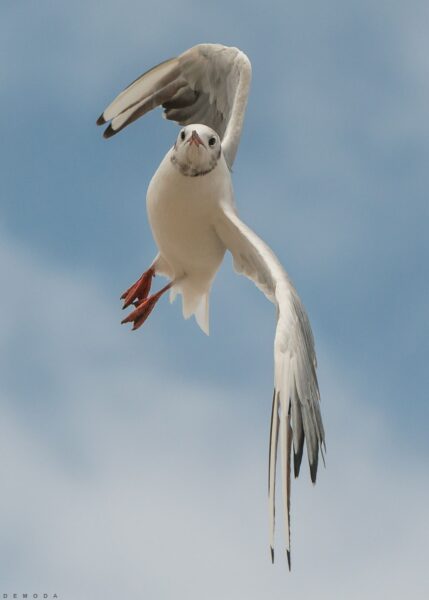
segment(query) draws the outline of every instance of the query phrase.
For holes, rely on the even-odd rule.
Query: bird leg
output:
[[[152,279],[155,275],[155,270],[152,266],[146,271],[144,272],[137,282],[136,282],[122,294],[121,299],[124,301],[123,310],[132,304],[134,304],[137,306],[144,300],[148,297],[151,287]]]
[[[158,292],[142,300],[137,304],[137,308],[129,314],[126,318],[122,320],[121,324],[133,322],[133,326],[132,330],[138,329],[146,320],[152,311],[160,297],[168,290],[171,288],[174,282],[170,282],[165,286]]]

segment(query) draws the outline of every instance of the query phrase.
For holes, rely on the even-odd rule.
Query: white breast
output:
[[[171,151],[169,151],[150,182],[147,194],[147,204],[148,216],[154,237],[161,254],[171,266],[176,277],[184,275],[205,285],[211,281],[219,267],[225,252],[225,247],[215,232],[213,225],[220,200],[226,196],[233,196],[229,172],[223,160],[208,174],[195,177],[185,176],[170,162]]]

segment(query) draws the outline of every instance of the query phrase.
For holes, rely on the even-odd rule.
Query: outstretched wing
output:
[[[275,372],[269,455],[269,480],[268,484],[270,517],[270,540],[272,561],[274,557],[275,482],[278,439],[280,434],[280,452],[282,460],[282,484],[285,512],[287,558],[290,567],[290,492],[291,450],[293,445],[295,478],[299,473],[305,438],[312,482],[316,481],[319,451],[325,447],[325,435],[319,405],[320,398],[316,373],[316,360],[313,337],[307,315],[295,289],[274,253],[255,233],[240,220],[232,207],[225,205],[215,226],[217,233],[233,256],[235,270],[251,279],[277,307],[277,323],[274,346]]]
[[[125,127],[157,106],[163,105],[166,118],[176,121],[181,125],[202,123],[214,129],[220,137],[227,162],[231,167],[237,150],[243,122],[251,78],[251,65],[246,55],[238,49],[217,44],[200,44],[186,51],[178,57],[166,61],[148,71],[137,79],[116,97],[97,120],[98,126],[110,122],[104,133],[105,138],[113,136]]]

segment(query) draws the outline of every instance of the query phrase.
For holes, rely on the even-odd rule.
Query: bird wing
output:
[[[294,475],[298,477],[305,439],[307,450],[311,479],[315,484],[318,464],[319,447],[322,454],[325,447],[325,435],[319,405],[320,398],[316,372],[317,365],[312,332],[305,310],[287,274],[271,249],[248,227],[239,218],[232,206],[225,204],[215,225],[217,233],[232,255],[235,270],[251,279],[277,307],[277,322],[274,345],[274,357],[275,367],[269,455],[269,478],[268,485],[270,520],[270,536],[271,556],[274,561],[274,537],[276,464],[279,435],[282,464],[282,485],[285,513],[287,559],[290,567],[290,492],[291,450],[293,445],[294,459]]]
[[[156,107],[163,105],[165,117],[183,125],[202,123],[214,129],[221,138],[225,157],[230,168],[234,160],[240,137],[251,79],[251,65],[246,55],[238,49],[217,44],[201,44],[191,48],[178,56],[162,63],[143,74],[118,95],[97,120],[99,126],[111,121],[104,133],[104,137],[109,138],[137,119]]]

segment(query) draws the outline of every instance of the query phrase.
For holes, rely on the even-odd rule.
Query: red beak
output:
[[[191,146],[194,142],[197,147],[201,145],[201,146],[205,147],[205,146],[202,140],[198,134],[196,130],[193,130],[191,136],[188,141],[188,142]]]

